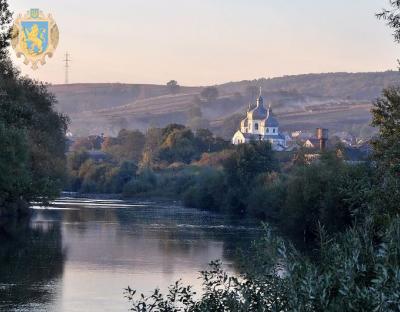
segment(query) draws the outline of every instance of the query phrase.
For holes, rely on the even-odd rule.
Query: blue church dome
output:
[[[268,110],[267,116],[264,120],[263,122],[265,127],[279,127],[279,123],[277,119],[272,112],[272,110],[270,107]]]

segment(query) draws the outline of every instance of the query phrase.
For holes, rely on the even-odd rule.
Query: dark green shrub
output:
[[[190,207],[199,208],[209,210],[218,211],[222,205],[225,186],[224,183],[224,176],[221,171],[209,168],[202,171],[196,177],[194,185],[189,188],[183,195],[184,204]]]
[[[128,183],[124,185],[123,190],[123,195],[126,196],[131,196],[139,194],[142,194],[153,191],[156,187],[157,183],[157,178],[156,176],[151,170],[145,169],[138,176],[131,179]]]
[[[258,179],[258,184],[250,193],[248,198],[247,209],[249,214],[259,219],[264,220],[279,222],[281,209],[285,202],[287,194],[286,191],[286,184],[282,177],[275,173],[262,175]]]

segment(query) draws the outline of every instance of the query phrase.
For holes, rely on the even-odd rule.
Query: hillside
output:
[[[69,115],[71,119],[71,131],[76,134],[100,133],[113,134],[123,127],[145,129],[150,126],[162,126],[170,122],[189,123],[188,112],[193,106],[200,106],[203,117],[214,131],[226,137],[235,130],[238,121],[250,102],[254,101],[258,86],[262,86],[266,102],[272,105],[281,122],[282,127],[288,130],[307,130],[323,125],[335,130],[360,128],[368,124],[371,102],[380,95],[382,89],[388,85],[400,85],[400,73],[392,71],[372,73],[336,73],[300,75],[250,81],[230,82],[216,86],[220,96],[212,102],[198,100],[203,87],[181,87],[178,93],[173,94],[167,86],[138,84],[84,84],[56,85],[49,87],[58,99],[58,110]]]

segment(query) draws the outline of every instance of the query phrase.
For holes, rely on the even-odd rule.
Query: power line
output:
[[[63,61],[65,62],[65,84],[68,84],[69,82],[69,70],[70,66],[69,62],[73,61],[70,58],[70,54],[67,52],[66,51],[65,58]]]

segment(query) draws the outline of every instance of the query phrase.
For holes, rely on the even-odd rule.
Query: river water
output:
[[[32,219],[25,224],[17,223],[11,224],[0,233],[0,311],[60,312],[117,311],[129,311],[129,304],[123,295],[124,289],[129,286],[148,295],[156,287],[166,291],[168,285],[180,279],[186,284],[194,285],[200,291],[199,271],[207,268],[207,264],[212,260],[221,259],[228,271],[235,272],[234,260],[237,248],[246,247],[261,231],[255,222],[192,209],[185,208],[176,203],[164,202],[79,199],[65,197],[58,200],[47,207],[34,206]]]

